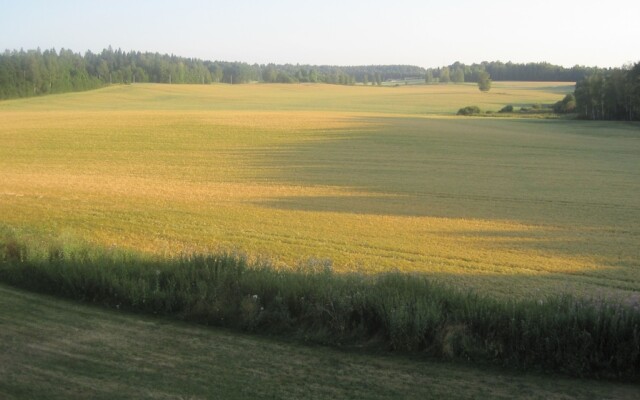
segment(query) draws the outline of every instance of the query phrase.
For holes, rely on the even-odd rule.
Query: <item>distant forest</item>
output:
[[[206,61],[155,53],[127,52],[110,48],[98,54],[87,51],[84,55],[63,49],[58,52],[54,50],[5,51],[0,57],[0,99],[4,99],[93,89],[109,84],[123,84],[140,82],[206,84],[216,82],[235,84],[254,82],[286,83],[315,82],[348,85],[363,82],[381,85],[383,81],[400,80],[411,77],[421,79],[426,71],[421,67],[402,65],[368,66],[350,66],[346,67],[301,65],[251,64],[240,62]]]
[[[604,70],[594,67],[576,66],[568,68],[544,62],[520,64],[516,63],[495,61],[493,62],[485,62],[468,65],[457,62],[448,66],[437,68],[426,69],[425,76],[426,83],[445,83],[452,82],[456,83],[469,82],[477,82],[479,76],[483,71],[488,73],[493,81],[533,81],[576,82],[593,73]]]
[[[585,77],[577,82],[574,94],[576,106],[576,111],[581,118],[599,120],[640,120],[640,62],[632,66],[604,71],[598,71]]]
[[[575,113],[582,119],[603,120],[640,120],[640,63],[619,68],[601,68],[576,66],[568,68],[547,63],[536,63],[520,64],[496,62],[485,62],[478,64],[468,65],[457,63],[441,68],[427,69],[425,77],[426,83],[469,82],[476,82],[482,73],[488,73],[493,81],[557,81],[576,82],[575,92],[556,104],[554,110],[560,113]]]
[[[491,62],[467,65],[457,62],[449,66],[428,69],[407,65],[385,65],[355,66],[252,64],[241,62],[207,61],[157,53],[127,52],[109,47],[100,53],[87,52],[83,55],[66,49],[6,51],[0,55],[0,99],[5,99],[93,89],[110,84],[126,84],[139,82],[207,84],[217,82],[236,84],[252,82],[283,83],[317,82],[346,85],[361,84],[381,85],[390,81],[424,81],[425,83],[476,82],[483,74],[488,73],[493,81],[558,81],[577,82],[575,97],[575,111],[584,118],[595,119],[619,119],[640,120],[640,64],[620,69],[603,69],[592,67],[576,66],[568,68],[547,63],[530,63],[526,64]],[[568,99],[565,103],[572,104],[573,100]]]
[[[141,82],[205,84],[215,82],[222,82],[235,84],[251,82],[273,82],[284,83],[317,82],[347,85],[358,83],[380,85],[385,81],[424,80],[428,83],[444,82],[476,82],[480,71],[487,71],[494,81],[507,80],[536,81],[576,81],[593,72],[595,68],[575,67],[569,69],[545,63],[519,64],[495,62],[469,65],[455,63],[447,67],[427,70],[421,67],[405,65],[354,66],[251,64],[240,62],[206,61],[155,53],[129,52],[108,48],[99,53],[86,52],[84,55],[63,49],[59,51],[51,50],[6,51],[0,55],[0,99],[4,99],[92,89],[108,84],[117,84]]]

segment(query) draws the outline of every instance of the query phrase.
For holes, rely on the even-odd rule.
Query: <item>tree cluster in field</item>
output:
[[[94,89],[104,85],[142,82],[206,84],[216,82],[235,84],[253,82],[278,82],[282,83],[319,82],[334,84],[352,85],[358,82],[381,85],[383,81],[404,79],[424,76],[424,68],[404,65],[354,66],[341,67],[324,65],[320,66],[287,64],[283,65],[270,64],[266,65],[252,64],[240,62],[206,61],[156,53],[126,52],[109,48],[97,53],[87,52],[83,55],[62,49],[58,52],[54,50],[5,51],[0,57],[0,99]]]
[[[468,106],[461,108],[457,113],[457,115],[470,116],[468,115],[480,114],[481,112],[480,108],[477,106]]]
[[[598,71],[585,77],[577,82],[575,92],[575,109],[581,118],[597,120],[640,120],[640,62],[634,65],[606,71]]]
[[[554,113],[560,114],[564,114],[575,113],[576,109],[576,102],[574,94],[567,94],[562,100],[555,103],[552,108]]]
[[[485,62],[468,65],[459,62],[446,66],[438,68],[431,68],[426,71],[425,78],[425,83],[446,83],[479,82],[484,73],[488,73],[494,81],[544,81],[575,82],[582,79],[588,75],[602,70],[594,67],[575,66],[568,68],[543,62],[541,63],[532,63],[520,64],[508,62],[506,63],[495,61],[493,62]]]

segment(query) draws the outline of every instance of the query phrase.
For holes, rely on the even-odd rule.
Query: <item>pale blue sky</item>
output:
[[[370,1],[329,0],[319,1],[290,0],[256,1],[249,0],[211,1],[184,0],[180,1],[114,0],[105,1],[73,0],[60,1],[0,0],[0,49],[67,48],[78,52],[99,51],[110,45],[115,48],[166,53],[212,60],[230,61],[350,65],[389,64],[410,64],[426,67],[439,66],[459,61],[466,63],[497,60],[518,62],[545,61],[566,66],[579,65],[617,66],[640,59],[640,0],[593,1],[589,0],[496,0],[474,1],[462,0],[418,1],[414,0]]]

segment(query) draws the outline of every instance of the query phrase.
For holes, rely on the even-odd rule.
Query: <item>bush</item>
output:
[[[479,107],[475,106],[466,106],[468,107],[461,108],[457,113],[457,115],[465,115],[465,116],[477,114],[481,113],[481,111]]]
[[[573,94],[567,94],[563,100],[559,101],[553,105],[553,111],[558,114],[571,113],[575,112],[576,108],[576,102],[575,98]]]
[[[506,105],[506,106],[502,108],[499,112],[502,113],[509,113],[513,112],[514,108],[513,105]]]

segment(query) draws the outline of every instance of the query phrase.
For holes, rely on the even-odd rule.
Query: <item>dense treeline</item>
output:
[[[443,82],[441,83],[454,82],[458,83],[465,82],[478,82],[483,72],[488,73],[493,81],[548,81],[575,82],[599,70],[599,68],[579,66],[568,68],[543,62],[541,63],[532,63],[520,64],[508,62],[504,63],[497,61],[492,62],[485,62],[468,65],[458,62],[448,66],[427,70],[425,75],[427,83]]]
[[[90,74],[86,59],[78,54],[63,49],[58,53],[52,50],[47,50],[43,52],[35,51],[6,52],[0,56],[0,99],[30,96],[51,93],[58,93],[93,89],[101,86],[103,82],[98,76]]]
[[[0,99],[93,89],[107,84],[144,82],[167,83],[196,83],[205,84],[215,82],[233,83],[266,82],[294,83],[299,82],[319,82],[348,85],[363,82],[380,85],[384,80],[401,79],[424,76],[425,69],[419,67],[402,65],[338,67],[339,66],[281,65],[272,64],[264,65],[236,62],[206,61],[156,53],[126,52],[109,48],[97,54],[89,51],[83,55],[63,49],[58,52],[54,50],[5,51],[0,57]]]
[[[467,65],[457,62],[452,65],[440,68],[426,70],[426,83],[469,82],[478,82],[488,74],[492,80],[501,81],[546,81],[577,82],[575,92],[566,96],[563,100],[553,105],[553,111],[557,113],[577,113],[580,118],[598,120],[640,120],[640,63],[622,68],[600,69],[602,68],[576,66],[567,68],[546,63],[539,63],[519,64],[495,62],[484,62],[480,64]],[[463,114],[469,110],[461,109]]]
[[[425,72],[424,68],[407,65],[383,65],[361,66],[347,66],[341,67],[324,65],[320,66],[306,65],[297,65],[289,64],[283,65],[270,64],[263,66],[258,66],[262,73],[261,80],[265,82],[293,83],[300,82],[322,82],[336,84],[351,84],[360,83],[381,85],[383,81],[396,80],[404,80],[410,78],[421,78]]]
[[[97,54],[88,52],[83,55],[63,49],[58,52],[54,50],[5,51],[0,57],[0,98],[8,98],[93,89],[107,84],[145,82],[168,83],[200,83],[223,82],[240,83],[258,79],[260,74],[251,66],[245,63],[211,62],[153,53],[129,52],[108,48]]]
[[[385,81],[414,79],[424,77],[427,83],[476,82],[488,74],[493,81],[578,81],[575,96],[576,110],[583,118],[598,119],[638,119],[640,115],[638,92],[638,65],[628,69],[602,69],[578,66],[567,68],[546,63],[521,64],[494,62],[467,65],[457,62],[449,66],[426,70],[420,67],[407,65],[335,66],[252,64],[240,62],[208,61],[156,53],[127,52],[109,47],[100,53],[87,52],[83,55],[66,49],[50,50],[6,51],[0,55],[0,99],[4,99],[94,89],[105,85],[141,82],[206,84],[214,82],[221,82],[234,84],[253,82],[285,83],[316,82],[347,85],[358,83],[380,85]]]
[[[604,71],[599,71],[577,81],[575,92],[576,110],[582,118],[598,120],[640,120],[640,62],[626,68]]]

